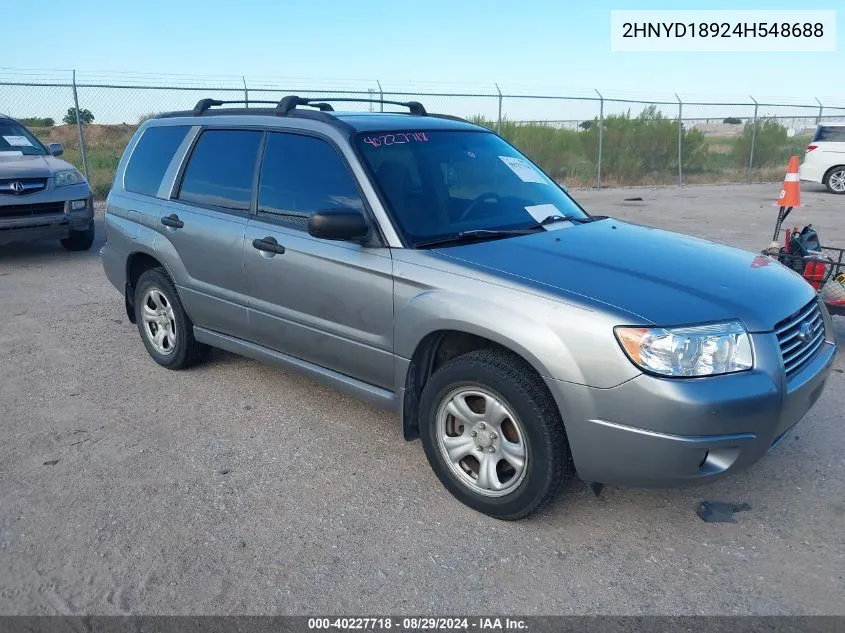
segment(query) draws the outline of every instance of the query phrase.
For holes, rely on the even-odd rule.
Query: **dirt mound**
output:
[[[123,124],[109,125],[97,124],[87,124],[82,127],[87,148],[125,146],[138,126]],[[76,125],[58,125],[51,128],[47,142],[53,142],[62,143],[67,149],[78,149],[79,143],[78,131]]]

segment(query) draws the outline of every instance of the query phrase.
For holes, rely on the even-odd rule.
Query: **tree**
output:
[[[723,118],[723,123],[726,124],[737,125],[742,124],[742,120],[740,118],[734,117],[728,117],[724,119]]]
[[[592,127],[594,123],[595,122],[591,120],[587,120],[580,123],[579,123],[578,127],[583,130],[590,130]]]
[[[94,115],[87,109],[79,109],[79,119],[82,124],[88,124],[94,122]],[[63,119],[63,123],[70,125],[76,124],[77,120],[76,112],[76,108],[70,107]]]

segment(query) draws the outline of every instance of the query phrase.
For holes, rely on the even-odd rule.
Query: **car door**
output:
[[[165,260],[176,262],[172,271],[183,303],[196,325],[219,332],[241,337],[245,335],[247,322],[247,300],[243,267],[244,239],[252,198],[256,163],[264,132],[256,130],[211,129],[200,131],[168,204],[160,207],[155,248],[165,253]]]
[[[313,238],[307,231],[307,220],[314,211],[333,208],[355,208],[364,210],[364,203],[348,166],[337,149],[327,140],[315,136],[283,132],[268,132],[260,168],[256,209],[247,226],[244,258],[249,297],[250,332],[259,344],[383,388],[393,388],[393,301],[392,261],[389,248]]]

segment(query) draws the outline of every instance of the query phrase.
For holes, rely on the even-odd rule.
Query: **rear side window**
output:
[[[253,130],[206,130],[200,136],[194,148],[185,171],[178,196],[180,200],[197,204],[248,212],[252,195],[252,185],[262,132]]]
[[[163,126],[148,128],[143,134],[136,146],[128,163],[124,177],[124,186],[127,191],[153,196],[157,194],[163,177],[176,151],[188,132],[190,126]]]
[[[305,225],[308,219],[315,211],[336,208],[350,208],[363,209],[363,204],[352,176],[337,151],[326,141],[314,137],[284,133],[268,133],[259,182],[258,213],[280,217],[297,225]]]
[[[826,141],[829,142],[845,142],[845,126],[820,126],[817,131],[816,135],[812,142]]]

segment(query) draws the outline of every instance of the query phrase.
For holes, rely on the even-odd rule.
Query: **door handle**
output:
[[[172,215],[161,217],[161,223],[166,226],[174,228],[181,228],[184,226],[184,222],[180,220],[176,214],[170,214]]]
[[[276,254],[281,254],[285,253],[285,247],[279,244],[276,239],[270,236],[260,239],[254,239],[252,243],[253,247],[260,251]]]

